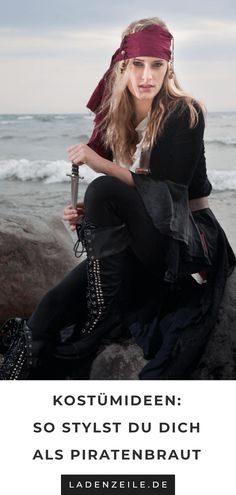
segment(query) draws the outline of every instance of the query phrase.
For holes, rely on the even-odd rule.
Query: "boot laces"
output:
[[[78,238],[78,239],[75,244],[73,249],[75,254],[76,258],[80,258],[87,250],[86,246],[86,242],[84,232],[85,234],[86,229],[96,229],[95,225],[91,224],[86,221],[84,215],[79,221],[76,226],[76,230]]]

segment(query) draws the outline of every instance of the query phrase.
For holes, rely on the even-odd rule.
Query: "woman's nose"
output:
[[[142,78],[144,81],[148,81],[148,80],[152,79],[152,71],[151,67],[147,64],[145,64],[143,71]]]

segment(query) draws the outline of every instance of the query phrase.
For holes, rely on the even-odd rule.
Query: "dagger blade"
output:
[[[79,167],[74,164],[72,164],[71,183],[71,200],[72,206],[75,210],[77,205],[78,200],[79,182],[79,177],[78,168]]]
[[[67,174],[67,176],[71,177],[71,203],[73,208],[76,209],[78,201],[79,185],[79,179],[83,179],[83,177],[80,177],[78,172],[79,166],[73,163],[72,164],[72,169],[71,174]]]

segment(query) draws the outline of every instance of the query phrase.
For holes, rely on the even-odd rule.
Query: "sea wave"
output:
[[[209,170],[208,173],[209,179],[212,184],[213,188],[213,190],[217,191],[232,190],[236,190],[236,170]]]
[[[11,159],[9,160],[0,160],[0,180],[12,180],[25,182],[28,181],[34,181],[32,182],[42,181],[46,183],[59,183],[68,181],[71,179],[65,174],[70,174],[71,170],[71,165],[69,162],[62,160],[53,161],[37,160],[32,161],[27,159],[21,159],[19,160]],[[83,182],[86,184],[90,183],[98,174],[97,174],[87,166],[84,165],[80,167],[80,174],[84,178]]]
[[[71,168],[70,163],[64,160],[49,161],[45,160],[11,159],[9,160],[0,160],[0,180],[31,181],[35,182],[40,181],[47,183],[58,183],[70,181],[70,178],[65,174],[70,174]],[[209,170],[208,175],[215,191],[232,190],[236,190],[236,170]],[[85,185],[99,175],[85,165],[80,167],[80,175],[84,177],[83,181]]]
[[[7,125],[17,123],[17,122],[16,118],[15,120],[13,119],[10,119],[6,120],[0,120],[0,124],[3,125]]]
[[[83,119],[88,120],[94,120],[94,115],[92,112],[91,114],[87,114],[83,115]]]
[[[27,146],[29,146],[29,143],[34,142],[40,142],[47,141],[47,142],[51,140],[52,143],[56,141],[61,138],[69,138],[70,143],[71,142],[83,142],[85,143],[89,141],[89,135],[83,134],[71,135],[68,133],[55,134],[51,132],[50,134],[39,135],[35,136],[33,133],[33,136],[27,135]],[[20,140],[25,141],[25,135],[21,135],[20,133],[15,133],[15,135],[9,135],[11,134],[5,135],[0,135],[0,140],[4,141],[8,141],[12,139]]]
[[[205,141],[205,143],[208,144],[218,145],[225,146],[236,146],[236,138],[232,137],[220,138],[207,138],[206,136]]]
[[[24,115],[24,116],[22,115],[20,116],[19,117],[18,115],[17,120],[31,120],[35,117],[34,116],[30,115]]]

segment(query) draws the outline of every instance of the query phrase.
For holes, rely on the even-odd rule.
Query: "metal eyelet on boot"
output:
[[[87,274],[88,286],[87,297],[89,312],[89,318],[84,327],[81,331],[81,336],[90,335],[99,322],[105,310],[104,299],[102,291],[102,287],[100,271],[100,267],[99,260],[93,256],[92,255],[87,264]]]

